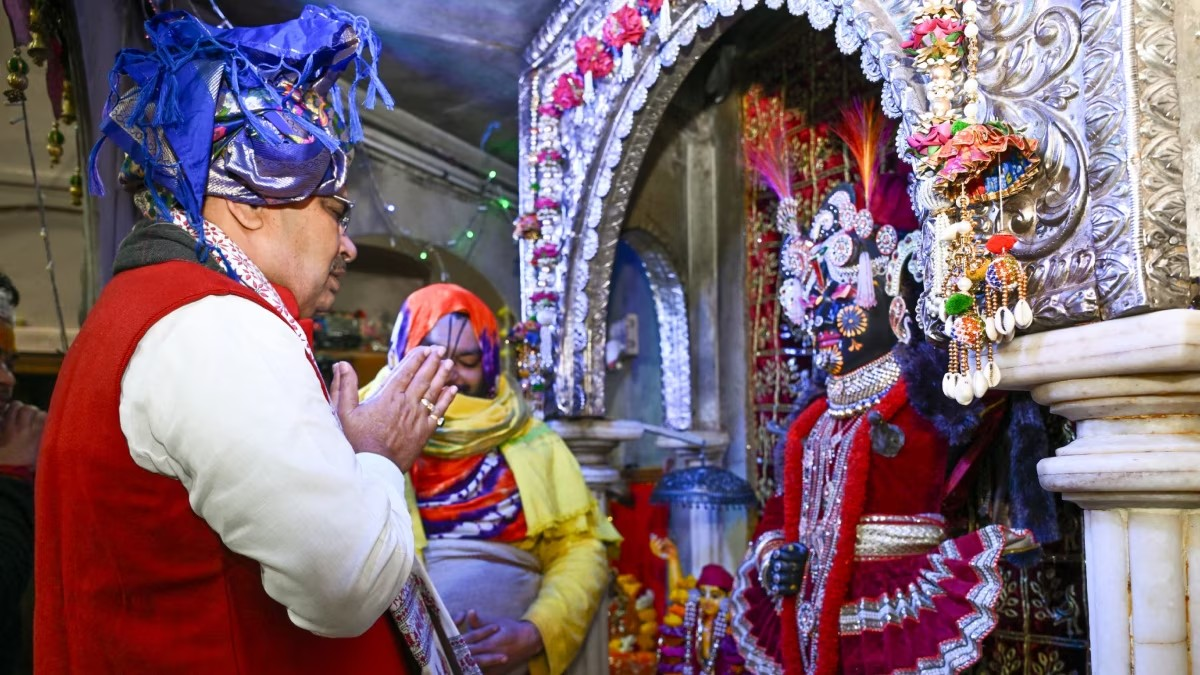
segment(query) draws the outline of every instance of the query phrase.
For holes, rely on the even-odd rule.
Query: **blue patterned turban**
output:
[[[280,205],[336,194],[345,184],[352,145],[364,137],[357,107],[358,83],[366,81],[365,108],[373,108],[377,95],[390,110],[394,102],[378,77],[379,40],[365,19],[334,8],[306,7],[296,20],[263,27],[222,29],[210,26],[184,11],[158,14],[145,24],[152,50],[126,49],[119,53],[110,76],[110,95],[99,125],[103,136],[91,153],[92,192],[103,195],[103,186],[95,165],[99,150],[107,139],[128,155],[121,182],[130,190],[147,192],[154,216],[170,221],[172,209],[181,209],[199,233],[198,253],[204,259],[210,249],[200,227],[206,194],[254,205]],[[354,80],[346,93],[336,80],[353,64]],[[123,80],[133,87],[119,94]]]

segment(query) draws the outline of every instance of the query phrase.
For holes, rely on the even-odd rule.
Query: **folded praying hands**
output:
[[[357,375],[349,364],[342,362],[335,364],[331,400],[347,438],[356,452],[367,452],[387,456],[403,471],[408,471],[442,420],[457,391],[455,386],[446,386],[452,364],[450,360],[441,360],[445,352],[443,347],[418,347],[409,351],[377,391],[359,404]]]

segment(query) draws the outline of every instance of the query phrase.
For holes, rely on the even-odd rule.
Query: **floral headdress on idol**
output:
[[[784,278],[779,294],[785,316],[802,331],[812,331],[816,307],[822,301],[825,290],[836,284],[835,294],[853,298],[856,305],[872,309],[879,301],[875,292],[875,279],[883,277],[883,290],[890,299],[889,320],[898,340],[908,343],[912,338],[911,319],[899,286],[904,264],[910,261],[919,244],[916,219],[906,189],[907,175],[884,173],[882,167],[886,144],[894,128],[883,116],[875,104],[857,101],[842,110],[842,120],[832,129],[846,144],[858,164],[862,189],[858,192],[850,185],[839,186],[828,195],[805,233],[796,228],[785,237],[780,257]],[[910,264],[910,269],[919,280],[922,275],[918,267]]]
[[[113,86],[100,123],[103,137],[91,152],[91,183],[93,192],[103,195],[103,186],[95,164],[104,141],[114,142],[127,156],[121,183],[144,197],[139,202],[148,215],[170,222],[182,214],[197,235],[197,255],[202,261],[217,248],[205,238],[202,211],[206,194],[254,205],[280,205],[336,194],[345,186],[352,145],[364,138],[356,100],[358,83],[367,81],[364,107],[372,108],[378,96],[389,109],[394,102],[379,78],[375,62],[381,47],[366,19],[336,9],[307,6],[296,20],[270,26],[222,29],[211,26],[184,12],[159,13],[145,24],[152,50],[126,49],[119,54],[109,79]],[[353,64],[355,78],[346,92],[336,81]],[[123,79],[133,84],[123,95],[118,89]]]
[[[776,229],[786,236],[797,232],[797,217],[798,203],[792,184],[792,161],[789,129],[795,126],[800,127],[804,125],[803,117],[797,112],[786,109],[782,97],[762,97],[757,100],[756,108],[747,114],[760,119],[763,123],[750,125],[743,140],[743,150],[746,166],[753,168],[763,182],[778,198],[779,203],[776,215]]]

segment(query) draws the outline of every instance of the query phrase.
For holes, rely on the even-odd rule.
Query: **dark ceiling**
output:
[[[384,44],[383,79],[396,100],[397,106],[473,145],[480,145],[493,122],[499,124],[484,143],[485,150],[512,165],[517,163],[517,81],[525,66],[523,52],[552,10],[559,4],[554,0],[334,0],[338,8],[367,17]],[[216,0],[216,4],[235,25],[257,25],[273,23],[297,16],[305,4],[326,4],[301,0]],[[175,0],[175,9],[195,9],[211,21],[215,17],[207,10],[208,0]]]

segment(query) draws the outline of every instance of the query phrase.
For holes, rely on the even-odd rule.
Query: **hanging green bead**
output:
[[[51,160],[49,165],[57,166],[63,154],[64,150],[65,137],[59,128],[59,124],[56,120],[47,135],[47,144],[46,148]]]
[[[83,195],[83,183],[81,175],[81,171],[78,166],[76,170],[69,179],[69,192],[71,199],[72,206],[81,206]]]
[[[18,103],[26,100],[25,91],[28,86],[28,78],[29,66],[21,55],[19,50],[14,50],[13,54],[7,62],[7,81],[9,88],[4,93],[9,103]]]

